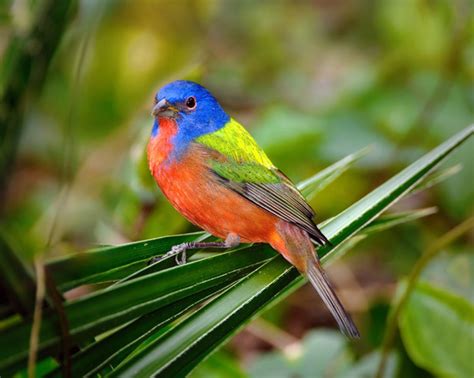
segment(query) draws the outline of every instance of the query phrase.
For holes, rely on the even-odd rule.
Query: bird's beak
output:
[[[174,118],[178,112],[178,109],[170,104],[166,99],[162,99],[154,106],[152,112],[152,116],[157,117]]]

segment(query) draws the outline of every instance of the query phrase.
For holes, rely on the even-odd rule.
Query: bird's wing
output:
[[[319,230],[313,221],[315,213],[295,186],[285,175],[274,166],[264,152],[246,130],[235,120],[231,120],[225,127],[211,134],[207,134],[196,139],[196,143],[205,148],[209,167],[218,178],[222,184],[241,195],[253,203],[286,221],[295,224],[309,233],[316,243],[323,245],[329,241]]]

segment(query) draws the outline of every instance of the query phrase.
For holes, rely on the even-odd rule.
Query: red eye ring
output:
[[[194,109],[196,106],[196,100],[194,96],[193,96],[186,98],[186,103],[185,103],[189,110],[190,109]]]

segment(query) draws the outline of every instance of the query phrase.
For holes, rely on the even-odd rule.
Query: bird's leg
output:
[[[240,243],[240,238],[238,235],[230,233],[226,238],[225,241],[219,242],[186,242],[173,246],[172,249],[163,255],[154,257],[149,261],[148,266],[163,259],[171,256],[175,256],[175,260],[178,265],[186,264],[186,251],[189,249],[219,248],[232,248],[238,246]]]

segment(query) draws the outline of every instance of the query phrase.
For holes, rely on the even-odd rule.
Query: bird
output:
[[[211,242],[189,242],[176,245],[165,256],[175,256],[178,263],[186,263],[186,250],[208,248],[231,248],[243,243],[267,243],[307,277],[335,319],[342,333],[351,338],[359,338],[360,334],[354,322],[337,296],[317,256],[314,245],[323,246],[330,243],[314,222],[315,212],[289,178],[275,166],[246,129],[226,113],[215,97],[204,87],[192,81],[177,80],[163,86],[155,95],[152,113],[154,120],[147,148],[147,154],[150,172],[164,195],[178,212],[195,225],[222,240]],[[151,263],[155,262],[162,257],[153,258]]]

